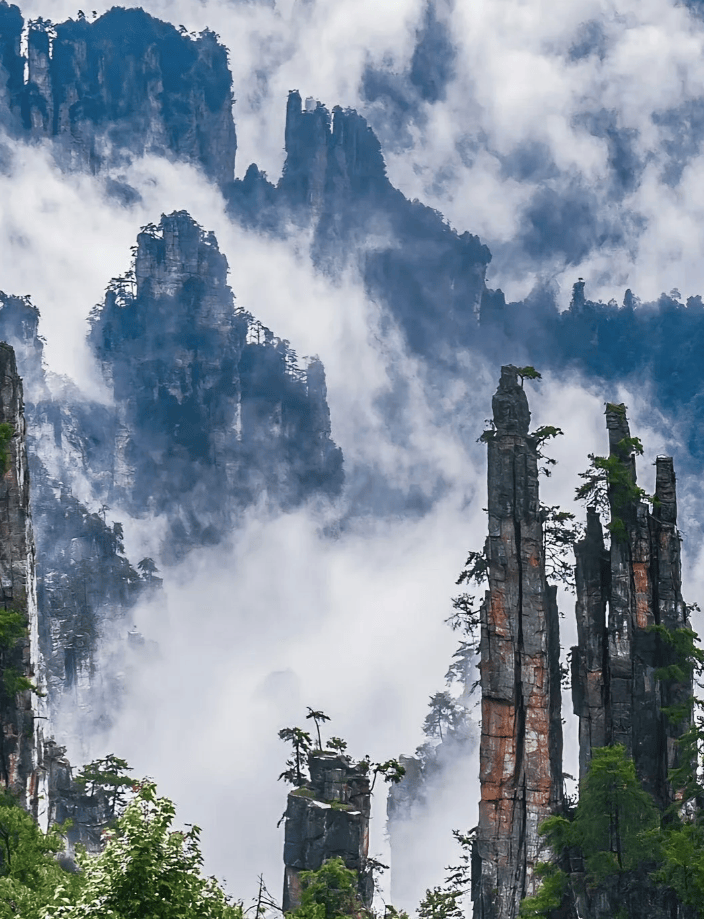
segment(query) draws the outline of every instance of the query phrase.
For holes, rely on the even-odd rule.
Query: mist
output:
[[[236,897],[250,898],[262,872],[274,898],[280,894],[286,787],[276,780],[289,754],[276,732],[304,722],[307,705],[330,714],[329,733],[346,738],[352,756],[382,760],[416,750],[429,695],[440,691],[457,639],[445,623],[466,552],[485,543],[485,458],[480,436],[500,371],[474,354],[460,355],[467,378],[438,378],[406,349],[398,329],[382,327],[379,305],[369,300],[353,267],[336,281],[314,270],[307,233],[291,229],[288,238],[270,239],[230,222],[221,193],[195,168],[147,156],[104,176],[66,175],[55,166],[49,145],[8,142],[11,153],[0,179],[0,241],[5,257],[0,285],[8,293],[30,293],[41,314],[48,367],[75,380],[87,398],[108,399],[85,341],[88,315],[110,279],[126,271],[139,227],[181,208],[214,234],[228,261],[236,301],[303,355],[318,355],[325,365],[333,438],[344,452],[347,486],[339,503],[315,502],[283,515],[263,502],[249,511],[229,540],[164,571],[164,593],[105,638],[104,658],[120,668],[124,691],[109,732],[86,738],[69,696],[56,724],[76,763],[111,751],[129,760],[136,776],[151,775],[178,806],[179,820],[202,825],[206,865]],[[427,7],[421,0],[376,4],[162,0],[128,3],[194,31],[212,27],[231,51],[238,139],[238,177],[255,161],[275,181],[282,171],[286,93],[294,88],[327,104],[358,107],[382,138],[390,178],[404,193],[439,209],[458,230],[478,233],[494,252],[488,280],[516,299],[547,278],[559,286],[562,307],[578,274],[587,279],[591,296],[609,299],[629,286],[645,299],[676,287],[686,296],[704,291],[700,136],[672,151],[669,116],[682,102],[701,103],[702,25],[687,9],[659,0],[618,4],[436,3],[436,14],[455,55],[434,96],[423,95],[410,77]],[[605,453],[604,402],[623,402],[647,452],[638,465],[641,485],[650,491],[650,464],[658,453],[686,454],[681,435],[652,409],[647,380],[629,381],[608,392],[574,375],[545,374],[541,384],[528,385],[534,428],[547,423],[565,430],[549,450],[559,463],[541,485],[543,502],[574,509],[574,491],[589,452]],[[475,756],[451,769],[395,856],[400,906],[411,910],[457,856],[450,830],[474,826],[479,786]],[[128,557],[157,556],[164,529],[159,519],[132,519],[115,506],[110,515],[124,523]],[[370,854],[389,864],[383,786],[373,800]],[[681,526],[698,533],[701,496],[697,483],[680,481]],[[685,594],[694,598],[704,583],[704,560],[685,542]],[[565,770],[576,776],[576,728],[568,694],[564,698]],[[24,16],[73,17],[75,1],[23,3]],[[560,592],[562,648],[575,640],[574,597]],[[399,114],[389,92],[370,95],[369,73],[383,74],[409,106]],[[133,626],[150,644],[131,656],[112,658]],[[131,205],[112,194],[109,177],[134,190]]]

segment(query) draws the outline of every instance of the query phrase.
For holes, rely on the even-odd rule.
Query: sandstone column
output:
[[[495,431],[488,444],[488,491],[489,535],[486,546],[489,586],[482,612],[481,656],[482,728],[480,751],[481,795],[473,887],[474,919],[516,919],[522,898],[535,892],[540,883],[533,875],[536,862],[548,856],[537,830],[545,818],[560,809],[562,801],[562,745],[558,615],[554,588],[547,584],[544,563],[543,523],[539,505],[536,443],[528,434],[530,411],[515,367],[505,365],[493,404]]]

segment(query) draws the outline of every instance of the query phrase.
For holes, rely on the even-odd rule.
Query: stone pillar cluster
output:
[[[585,774],[594,748],[621,743],[633,758],[640,780],[662,808],[672,801],[673,791],[668,784],[668,772],[676,763],[676,739],[683,727],[671,724],[663,709],[685,702],[692,694],[692,680],[660,682],[657,671],[674,661],[670,648],[651,627],[661,625],[671,630],[690,626],[681,592],[681,568],[674,469],[671,457],[657,457],[655,491],[652,502],[644,500],[636,488],[635,456],[624,405],[608,405],[606,412],[611,457],[625,477],[622,483],[609,487],[611,541],[606,550],[601,521],[595,507],[588,508],[586,537],[575,546],[576,567],[578,646],[572,649],[572,677],[574,710],[579,718],[580,750],[580,778]]]

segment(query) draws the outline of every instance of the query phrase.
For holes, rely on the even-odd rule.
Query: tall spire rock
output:
[[[656,461],[656,486],[652,508],[636,485],[635,441],[631,436],[624,405],[607,404],[606,414],[611,470],[607,484],[611,538],[610,549],[605,549],[600,518],[594,506],[588,509],[586,537],[576,547],[576,569],[578,645],[572,652],[573,703],[580,725],[580,776],[584,777],[594,749],[608,744],[622,744],[633,757],[640,780],[662,808],[672,801],[673,792],[666,777],[677,760],[676,737],[682,733],[682,725],[675,727],[664,714],[664,709],[685,702],[692,694],[692,680],[660,682],[657,671],[671,663],[671,652],[652,626],[663,626],[669,631],[690,626],[681,592],[680,538],[677,528],[676,484],[672,458],[660,456]]]
[[[0,667],[2,671],[0,683],[0,784],[7,788],[36,816],[39,804],[37,757],[41,746],[35,714],[35,695],[30,687],[35,686],[39,676],[38,626],[35,575],[35,553],[29,502],[29,485],[21,379],[18,375],[13,348],[0,342],[0,611]]]
[[[504,366],[493,404],[495,431],[488,444],[488,496],[489,534],[486,545],[489,587],[482,610],[481,647],[482,732],[480,750],[481,795],[473,887],[474,919],[517,919],[521,900],[539,887],[534,865],[547,856],[538,829],[545,818],[562,808],[562,745],[558,614],[555,588],[546,583],[543,523],[539,500],[537,444],[528,433],[531,412],[514,366]]]

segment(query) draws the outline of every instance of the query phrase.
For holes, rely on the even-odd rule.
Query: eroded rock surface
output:
[[[55,24],[40,17],[29,22],[26,58],[21,52],[21,38],[24,22],[18,7],[1,0],[0,5],[0,66],[7,78],[6,104],[17,131],[35,137],[54,138],[63,150],[66,165],[97,171],[105,165],[119,164],[129,157],[148,153],[161,154],[200,166],[210,178],[223,185],[234,178],[236,139],[232,110],[232,80],[225,49],[210,30],[195,37],[138,9],[113,8],[98,18],[79,17]]]
[[[366,906],[371,906],[373,895],[373,880],[367,864],[369,840],[369,821],[371,809],[371,795],[367,771],[353,764],[347,755],[319,752],[314,752],[309,755],[310,780],[306,785],[289,792],[285,820],[283,909],[288,912],[300,906],[301,886],[299,875],[302,870],[318,870],[327,859],[341,857],[347,867],[358,874],[360,895]]]
[[[543,820],[562,806],[562,745],[558,616],[554,587],[546,583],[543,528],[539,499],[536,442],[527,432],[531,413],[515,367],[505,365],[493,403],[495,431],[488,444],[488,493],[489,535],[486,546],[489,587],[482,611],[481,652],[482,731],[480,750],[481,796],[473,876],[474,919],[516,919],[522,898],[533,893],[539,884],[534,874],[535,864],[548,855],[538,830]]]
[[[676,482],[672,458],[661,456],[656,459],[656,484],[652,507],[635,492],[636,480],[635,453],[624,406],[608,404],[606,414],[611,460],[618,460],[628,485],[609,487],[611,541],[609,549],[605,549],[601,522],[595,508],[588,509],[586,538],[576,545],[577,618],[579,645],[573,649],[573,701],[580,724],[580,776],[585,774],[593,749],[609,744],[622,744],[633,757],[640,780],[662,808],[674,799],[667,772],[677,763],[676,737],[682,733],[684,725],[674,726],[663,713],[666,708],[685,702],[692,694],[692,680],[662,682],[656,671],[674,662],[670,648],[651,628],[660,624],[669,630],[690,627],[681,589],[680,537],[677,528]]]

